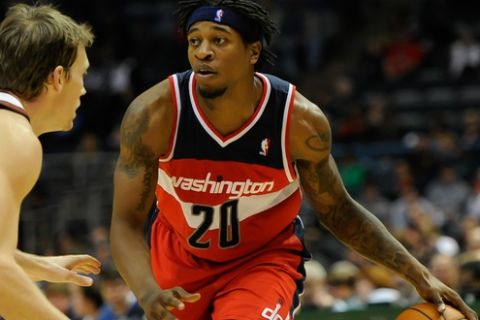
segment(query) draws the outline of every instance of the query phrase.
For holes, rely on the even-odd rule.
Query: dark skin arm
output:
[[[166,319],[171,320],[176,319],[168,310],[185,308],[183,302],[195,302],[201,297],[197,294],[191,294],[179,287],[164,289],[158,287],[151,270],[149,249],[144,239],[144,227],[149,211],[154,200],[154,192],[157,180],[158,164],[158,158],[167,151],[173,118],[171,96],[168,81],[163,81],[145,92],[132,102],[127,111],[122,122],[120,136],[120,153],[116,166],[114,176],[114,199],[110,238],[113,258],[120,273],[136,296],[148,319],[153,320]]]
[[[341,241],[347,246],[370,260],[382,265],[396,272],[415,286],[419,294],[426,300],[436,304],[442,312],[445,308],[443,300],[462,311],[469,320],[478,320],[476,313],[465,304],[458,294],[438,280],[395,239],[375,216],[351,198],[344,186],[334,160],[330,153],[331,149],[331,130],[327,119],[318,107],[297,93],[292,117],[290,142],[292,157],[296,162],[303,190],[306,196],[315,210],[318,220]]]

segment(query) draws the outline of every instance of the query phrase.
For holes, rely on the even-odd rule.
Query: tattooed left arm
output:
[[[340,240],[349,247],[371,260],[381,264],[399,273],[412,283],[419,283],[424,276],[426,270],[388,231],[385,227],[374,215],[352,199],[345,189],[333,158],[330,154],[326,159],[316,162],[298,160],[297,165],[304,192],[314,209],[320,222]]]
[[[320,109],[298,94],[295,103],[295,108],[292,116],[290,141],[292,157],[295,159],[303,191],[316,213],[318,220],[342,242],[365,257],[398,273],[415,286],[420,295],[427,300],[434,302],[442,308],[444,299],[464,312],[470,320],[478,319],[475,314],[461,299],[459,295],[438,280],[416,259],[402,246],[376,217],[353,199],[349,195],[344,186],[334,160],[330,153],[331,149],[331,133],[328,121]]]

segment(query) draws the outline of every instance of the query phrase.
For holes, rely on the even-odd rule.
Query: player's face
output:
[[[72,128],[74,119],[76,115],[76,111],[80,105],[80,97],[86,93],[84,86],[84,77],[87,71],[89,64],[85,48],[82,46],[78,46],[77,55],[75,61],[69,69],[68,74],[65,78],[65,80],[63,88],[59,98],[58,105],[56,106],[58,115],[61,117],[59,125],[61,130],[68,130]]]
[[[192,68],[195,73],[199,91],[204,97],[213,97],[221,95],[227,88],[243,78],[250,76],[255,62],[252,58],[252,54],[251,45],[245,44],[239,33],[235,30],[228,26],[207,21],[201,21],[193,24],[188,33],[188,57]]]

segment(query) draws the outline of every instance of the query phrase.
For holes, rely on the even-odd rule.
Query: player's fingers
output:
[[[76,263],[86,263],[94,265],[101,265],[101,262],[97,259],[89,255],[81,254],[83,255],[73,255],[67,256],[71,259],[75,260]]]
[[[453,292],[452,294],[447,297],[448,301],[455,307],[458,309],[466,316],[468,320],[478,320],[478,316],[474,310],[467,306],[458,294],[459,293]]]
[[[460,308],[460,311],[466,316],[468,320],[478,320],[479,318],[476,312],[472,309],[467,306],[468,307],[464,307]]]
[[[188,292],[182,288],[180,287],[176,287],[172,289],[172,290],[175,296],[183,301],[191,303],[198,301],[201,297],[202,296],[198,293],[194,293],[194,294]]]
[[[182,310],[186,307],[185,306],[183,302],[172,295],[168,295],[161,300],[163,300],[162,303],[166,308],[170,309],[170,307],[176,308],[177,309]]]
[[[101,265],[101,262],[95,258],[91,256],[87,255],[73,255],[69,257],[71,258],[73,267],[82,266],[90,266],[91,268],[100,269]]]
[[[186,302],[191,303],[197,302],[201,297],[200,293],[193,293],[195,294],[191,294],[188,296],[182,297],[181,299]]]
[[[148,317],[149,320],[176,320],[176,318],[161,305],[159,303],[152,308],[152,312],[151,313]]]
[[[77,265],[79,266],[75,266],[72,270],[76,272],[79,272],[87,274],[99,274],[100,272],[100,268],[94,266],[88,265]]]
[[[91,286],[93,283],[93,279],[87,276],[82,275],[72,271],[70,271],[67,276],[66,281],[77,285],[79,286],[86,287]]]
[[[438,312],[442,314],[445,312],[446,308],[446,306],[440,294],[436,293],[435,293],[432,298],[432,301],[437,307]]]

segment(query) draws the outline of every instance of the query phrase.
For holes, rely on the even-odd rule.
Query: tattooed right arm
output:
[[[120,136],[120,152],[117,162],[114,175],[114,193],[113,210],[110,234],[112,253],[116,266],[127,283],[139,300],[144,296],[146,291],[156,286],[150,266],[150,254],[144,238],[144,227],[150,209],[154,201],[154,192],[157,180],[158,164],[158,159],[168,148],[172,118],[172,106],[170,90],[168,81],[163,81],[146,92],[133,101],[125,114],[121,125]]]

